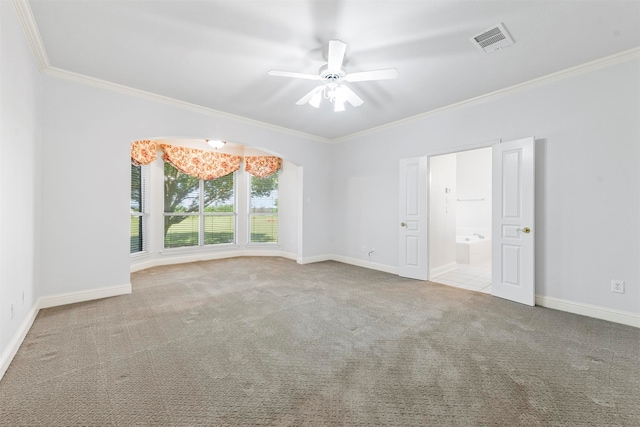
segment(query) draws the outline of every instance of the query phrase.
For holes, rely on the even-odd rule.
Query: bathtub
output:
[[[475,235],[467,236],[461,235],[463,236],[456,236],[456,259],[457,263],[472,264],[489,259],[491,255],[491,239],[486,238],[482,239]]]

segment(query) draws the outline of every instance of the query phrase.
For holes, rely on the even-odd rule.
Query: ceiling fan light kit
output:
[[[356,82],[377,80],[394,79],[399,75],[397,68],[351,73],[346,73],[342,67],[346,50],[346,44],[339,40],[330,40],[328,51],[328,63],[320,69],[319,74],[310,74],[276,70],[270,70],[268,75],[303,79],[324,81],[322,85],[317,86],[295,103],[302,106],[307,103],[316,108],[320,108],[320,104],[323,98],[334,104],[334,112],[345,111],[345,103],[347,102],[356,108],[365,102],[343,82]]]

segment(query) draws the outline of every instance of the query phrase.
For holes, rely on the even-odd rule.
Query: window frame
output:
[[[252,246],[278,246],[280,238],[279,234],[280,232],[279,221],[280,217],[279,210],[279,206],[278,204],[275,214],[277,221],[277,228],[276,241],[268,242],[252,241],[252,216],[273,216],[274,212],[252,212],[251,204],[252,196],[252,184],[253,178],[262,179],[262,178],[246,173],[247,178],[246,193],[247,205],[246,203],[247,217],[247,222],[246,226],[247,230],[246,244]],[[277,200],[279,201],[280,195],[280,170],[273,173],[277,175],[277,186],[276,190],[278,194]]]
[[[149,165],[137,165],[131,164],[132,168],[140,168],[140,202],[141,206],[139,211],[133,211],[130,206],[130,218],[133,219],[135,217],[139,218],[139,233],[142,233],[142,237],[140,240],[141,251],[131,252],[131,243],[130,246],[130,256],[133,257],[143,255],[149,253],[149,232],[150,228],[149,224],[150,220],[150,212],[149,208],[150,202],[150,190],[149,186],[150,178],[150,169]],[[133,174],[130,178],[130,185],[133,185]],[[130,242],[132,237],[130,233]]]
[[[238,223],[237,219],[238,209],[238,194],[237,196],[238,180],[237,171],[231,172],[233,184],[233,212],[226,213],[224,212],[206,212],[204,196],[205,180],[199,178],[198,189],[198,212],[165,212],[165,207],[163,202],[162,214],[163,224],[167,216],[198,216],[198,241],[197,245],[188,245],[171,247],[166,246],[166,235],[162,235],[162,250],[166,252],[171,251],[195,251],[205,249],[210,249],[237,246],[238,232]],[[205,218],[208,216],[227,216],[233,218],[233,241],[229,242],[205,244]],[[166,179],[164,168],[166,162],[163,162],[163,178]],[[229,175],[224,176],[216,179],[222,179]],[[172,168],[176,167],[168,163]],[[163,198],[166,197],[163,190]],[[179,173],[185,173],[178,170]]]

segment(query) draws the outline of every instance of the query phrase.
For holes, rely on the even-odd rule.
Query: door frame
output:
[[[428,216],[427,225],[427,258],[431,252],[431,234],[429,217],[431,206],[431,177],[430,158],[443,155],[454,154],[466,151],[470,151],[478,149],[489,148],[496,144],[502,143],[502,139],[497,139],[475,144],[467,145],[456,148],[449,148],[433,152],[426,154],[427,160],[427,191],[426,200],[427,206],[426,211]],[[428,264],[427,273],[427,280],[431,280],[431,269]],[[492,208],[492,216],[493,214],[493,206]],[[493,164],[492,166],[492,172],[493,170]]]

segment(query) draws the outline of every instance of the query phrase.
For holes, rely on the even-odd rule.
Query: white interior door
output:
[[[492,232],[492,295],[532,306],[535,302],[534,259],[534,172],[534,137],[493,145],[493,164],[492,191],[493,195]]]
[[[427,280],[428,276],[427,235],[427,157],[400,159],[399,194],[399,276],[421,280]]]

